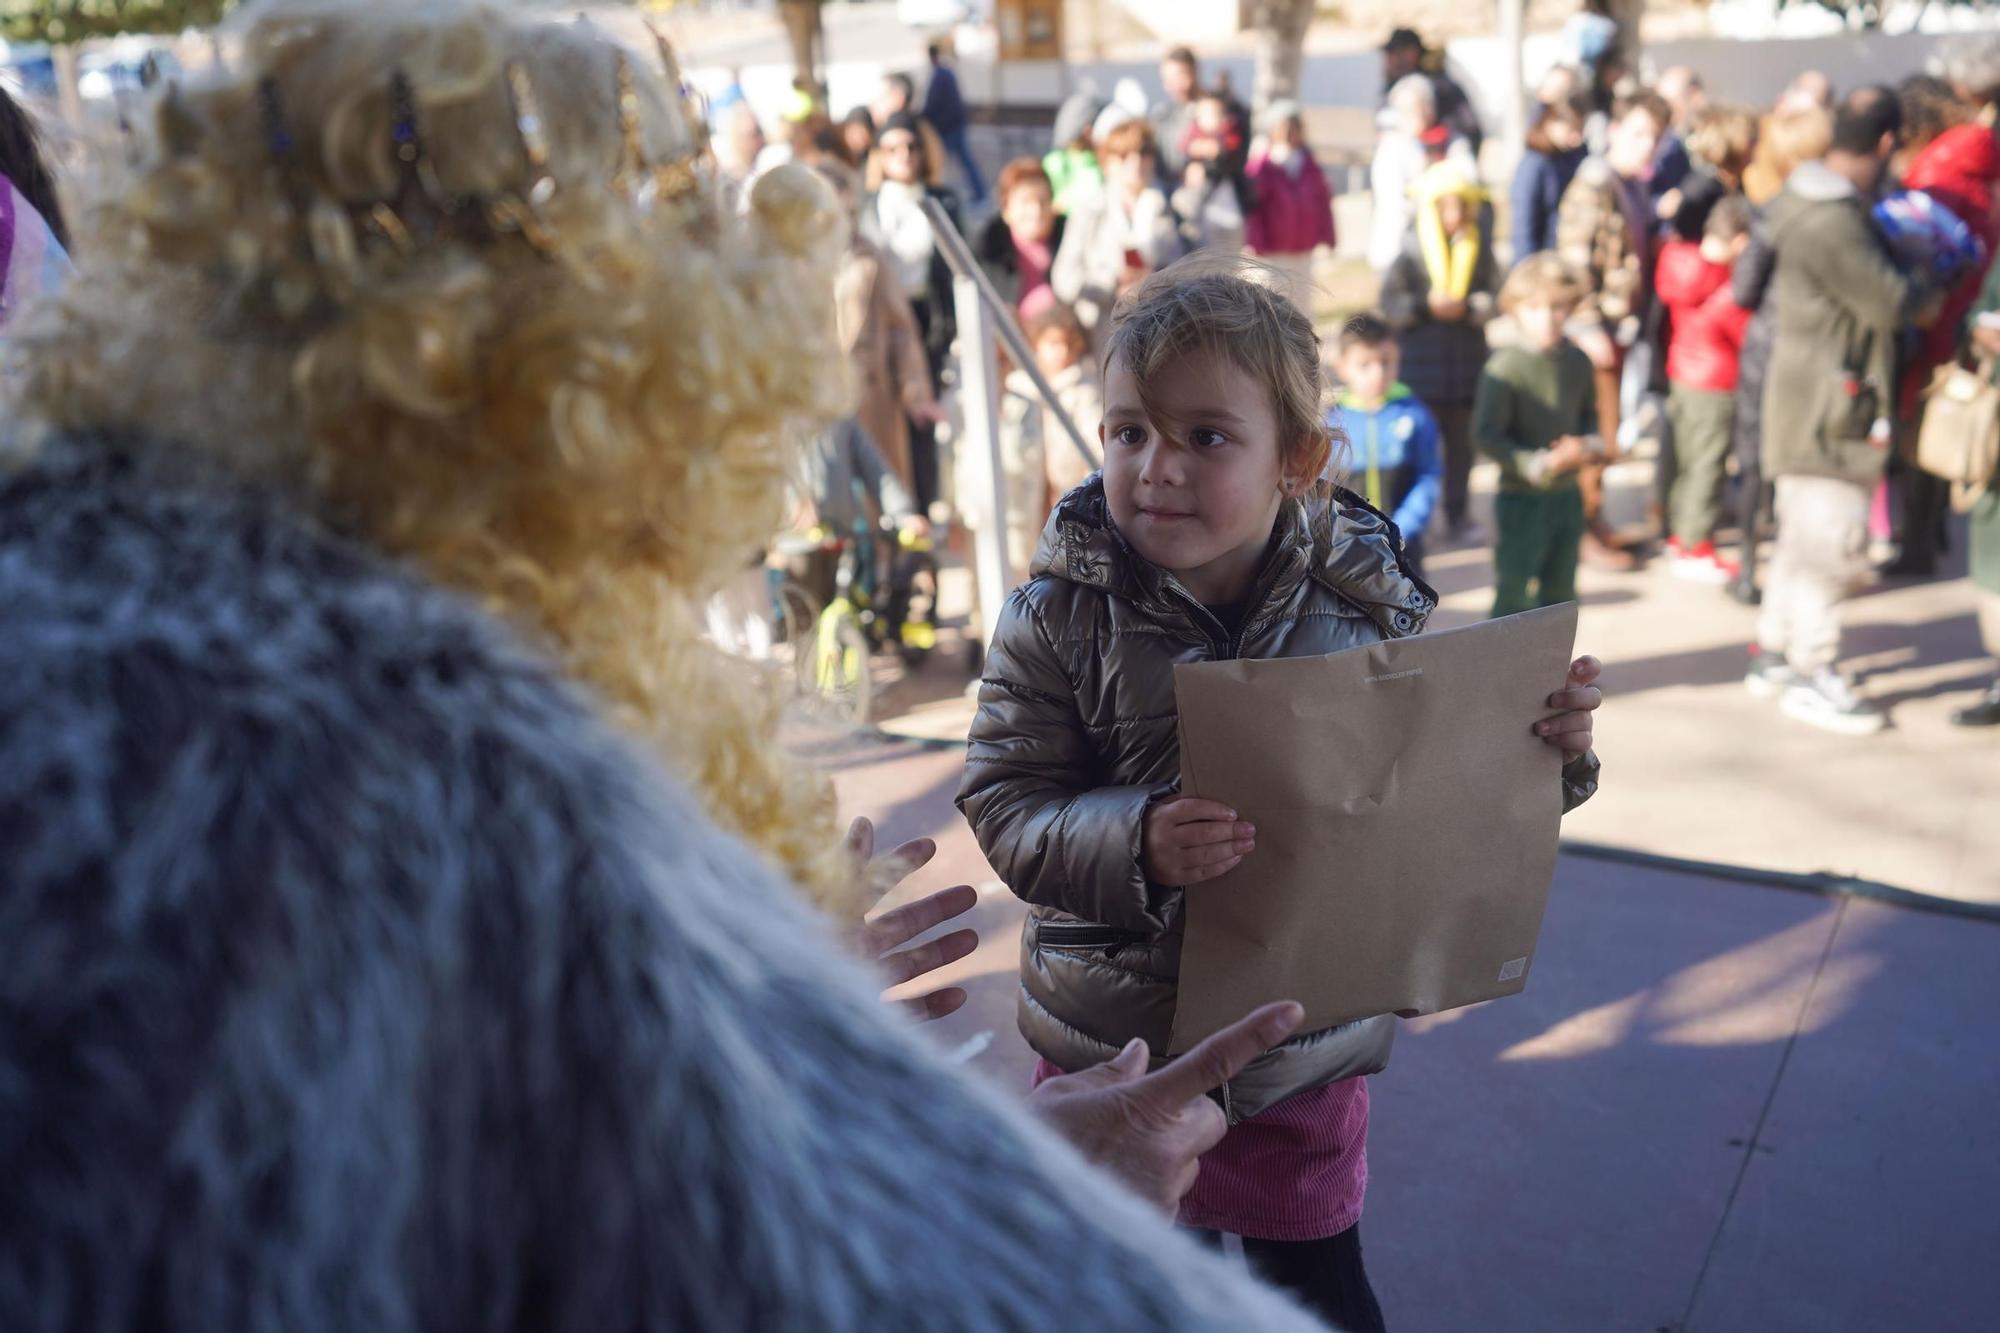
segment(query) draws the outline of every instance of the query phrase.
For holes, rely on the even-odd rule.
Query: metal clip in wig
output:
[[[517,60],[508,62],[504,72],[510,108],[530,180],[525,190],[504,195],[489,206],[489,220],[495,230],[517,232],[544,253],[553,251],[553,239],[540,211],[554,196],[557,186],[549,169],[550,145],[540,105],[524,63]]]
[[[669,40],[650,19],[645,19],[645,25],[654,42],[665,78],[679,99],[684,117],[694,145],[694,156],[699,157],[707,153],[710,147],[707,98],[689,84]]]
[[[701,186],[697,167],[710,151],[705,100],[692,93],[670,42],[657,26],[647,19],[646,27],[653,39],[664,76],[678,98],[683,123],[690,137],[691,151],[654,169],[652,183],[653,192],[671,202],[678,201],[695,192]]]
[[[646,168],[640,113],[640,102],[634,74],[627,58],[621,52],[616,59],[616,110],[620,134],[619,162],[613,177],[613,187],[630,194]]]
[[[275,78],[266,74],[258,83],[258,104],[268,152],[281,187],[281,192],[294,218],[302,219],[306,214],[305,194],[295,154],[295,142],[286,122],[281,95]]]
[[[421,133],[414,89],[407,75],[400,68],[392,72],[390,83],[392,148],[408,179],[413,180],[426,198],[442,213],[449,214],[456,211],[461,201],[444,187]]]

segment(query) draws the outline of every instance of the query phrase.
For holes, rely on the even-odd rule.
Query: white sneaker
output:
[[[1673,557],[1670,566],[1670,573],[1677,579],[1716,586],[1726,584],[1733,575],[1728,567],[1721,562],[1712,551],[1706,554],[1687,553]]]
[[[1867,735],[1879,732],[1887,726],[1888,719],[1873,703],[1856,695],[1847,679],[1831,671],[1823,671],[1808,680],[1801,680],[1786,689],[1780,701],[1780,709],[1785,715],[1835,733],[1849,735]]]
[[[1781,654],[1764,651],[1753,654],[1744,681],[1747,690],[1754,698],[1767,699],[1778,697],[1802,679]]]

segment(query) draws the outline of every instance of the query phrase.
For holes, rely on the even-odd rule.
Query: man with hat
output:
[[[1438,121],[1467,142],[1475,158],[1483,143],[1483,131],[1476,112],[1464,90],[1446,72],[1443,52],[1428,49],[1422,37],[1413,29],[1403,27],[1394,30],[1381,48],[1383,77],[1383,105],[1386,110],[1389,92],[1397,82],[1411,74],[1424,74],[1431,80],[1435,92]]]

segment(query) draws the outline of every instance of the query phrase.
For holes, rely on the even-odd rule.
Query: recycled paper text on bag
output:
[[[1266,1001],[1292,998],[1306,1007],[1305,1031],[1393,1012],[1409,1018],[1519,992],[1526,985],[1556,864],[1563,755],[1532,731],[1565,678],[1575,641],[1577,607],[1566,603],[1468,627],[1311,657],[1198,663],[1175,668],[1184,794],[1228,803],[1257,828],[1257,849],[1230,873],[1185,890],[1185,932],[1171,1051],[1177,1054]]]

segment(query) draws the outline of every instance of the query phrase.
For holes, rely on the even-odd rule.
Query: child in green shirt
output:
[[[1593,367],[1587,356],[1562,333],[1581,296],[1576,280],[1556,256],[1543,252],[1522,263],[1508,278],[1500,294],[1501,310],[1512,315],[1521,335],[1520,344],[1493,353],[1483,370],[1474,400],[1473,433],[1478,449],[1501,462],[1500,492],[1496,499],[1496,617],[1575,599],[1575,572],[1585,521],[1577,474],[1591,460],[1605,453],[1597,418]]]

